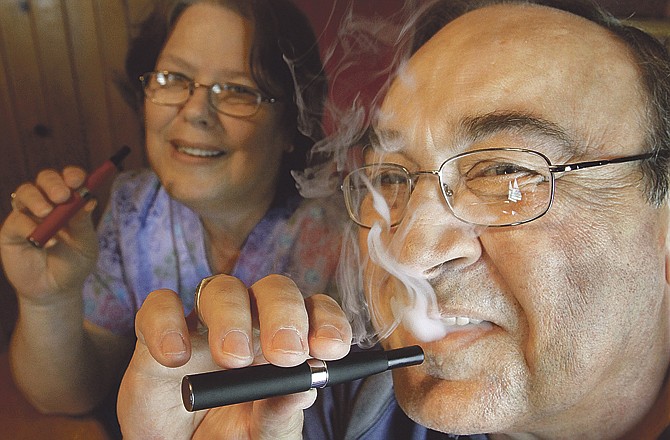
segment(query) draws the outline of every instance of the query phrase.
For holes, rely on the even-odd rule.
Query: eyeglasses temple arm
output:
[[[645,153],[643,154],[602,160],[578,162],[569,164],[557,165],[551,165],[549,168],[552,173],[559,172],[564,172],[586,168],[600,166],[609,164],[630,162],[633,161],[649,159],[649,158],[654,157],[655,153]]]

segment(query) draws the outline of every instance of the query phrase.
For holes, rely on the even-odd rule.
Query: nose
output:
[[[187,121],[195,125],[206,127],[211,127],[215,124],[218,117],[218,113],[212,107],[209,102],[209,90],[206,86],[196,83],[195,83],[187,101],[183,105],[181,111]]]
[[[466,223],[456,218],[448,206],[439,188],[437,176],[424,175],[419,178],[410,198],[405,217],[397,228],[393,237],[392,251],[402,265],[429,278],[437,275],[436,270],[455,270],[469,266],[478,260],[483,252],[479,236],[484,228]]]

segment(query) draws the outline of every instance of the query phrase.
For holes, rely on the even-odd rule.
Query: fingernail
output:
[[[236,358],[245,360],[251,358],[251,351],[248,336],[239,330],[230,330],[224,337],[222,344],[222,351],[228,355]]]
[[[175,331],[167,333],[163,337],[161,343],[161,350],[164,355],[173,357],[186,353],[186,347],[183,338],[181,334]]]
[[[335,341],[340,342],[344,342],[343,336],[341,332],[334,326],[330,325],[325,325],[316,330],[315,337],[319,339],[326,339]]]
[[[43,248],[45,249],[49,249],[55,246],[58,242],[58,241],[55,237],[51,237],[44,245]]]
[[[301,336],[294,328],[281,328],[273,335],[272,342],[272,350],[290,354],[304,354],[305,350]]]
[[[98,204],[97,199],[94,198],[87,202],[84,208],[85,211],[89,213],[94,211]]]

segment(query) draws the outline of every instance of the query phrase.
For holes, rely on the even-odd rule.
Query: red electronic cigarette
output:
[[[75,213],[81,209],[92,196],[92,191],[96,190],[99,186],[119,168],[122,161],[130,152],[129,146],[124,146],[115,154],[89,175],[83,185],[79,188],[73,191],[71,197],[65,202],[56,206],[33,231],[27,238],[36,247],[41,248],[50,239],[73,217]]]

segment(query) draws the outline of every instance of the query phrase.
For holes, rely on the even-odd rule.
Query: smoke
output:
[[[419,7],[418,0],[397,0],[398,10],[390,16],[384,16],[356,13],[356,1],[340,2],[336,0],[329,15],[327,26],[336,27],[336,32],[333,43],[323,49],[323,61],[328,74],[330,90],[329,97],[322,120],[322,126],[326,136],[315,144],[310,153],[312,165],[307,167],[304,172],[292,173],[303,197],[325,197],[338,191],[341,176],[357,164],[351,162],[351,148],[365,144],[367,131],[399,66],[408,58],[412,23],[426,6]],[[312,129],[311,120],[302,120],[301,129],[308,135]],[[344,9],[339,23],[332,23],[335,9]],[[310,115],[309,108],[300,113]],[[384,0],[388,6],[394,0]],[[323,163],[325,157],[330,159]]]
[[[433,1],[405,0],[394,15],[385,17],[356,14],[353,2],[349,2],[338,29],[334,44],[324,51],[324,63],[328,68],[331,94],[321,123],[326,136],[313,147],[311,164],[304,171],[292,173],[302,194],[305,198],[319,198],[330,204],[336,204],[344,214],[345,209],[339,189],[342,177],[362,163],[357,151],[368,142],[369,130],[376,120],[385,116],[379,111],[382,100],[392,81],[397,78],[412,51],[416,20],[432,5]],[[338,289],[342,305],[353,327],[355,342],[362,346],[370,346],[387,337],[400,323],[420,340],[426,341],[444,336],[448,331],[438,309],[436,295],[427,277],[415,269],[399,262],[397,256],[408,238],[397,228],[391,228],[389,208],[378,194],[374,198],[374,206],[381,219],[369,231],[361,249],[361,228],[347,220],[343,226],[343,242],[337,276]],[[306,131],[313,125],[314,119],[303,119],[303,126]],[[381,143],[381,149],[396,150],[401,146]],[[403,220],[404,224],[415,221],[409,218]],[[303,109],[305,115],[310,115],[309,109]],[[331,10],[329,22],[334,15]]]

